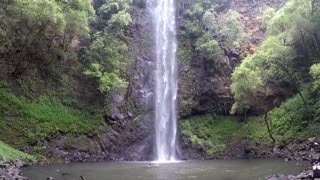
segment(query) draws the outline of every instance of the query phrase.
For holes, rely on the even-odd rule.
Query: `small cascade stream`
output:
[[[153,16],[155,41],[156,45],[156,81],[155,92],[156,96],[155,103],[155,119],[156,141],[156,161],[172,161],[176,160],[176,145],[177,123],[176,101],[177,97],[177,78],[176,55],[177,46],[176,39],[176,28],[175,5],[175,0],[150,0],[150,5],[149,9]]]

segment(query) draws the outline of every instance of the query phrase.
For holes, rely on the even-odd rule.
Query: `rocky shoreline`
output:
[[[266,158],[283,158],[287,160],[298,160],[298,161],[302,160],[309,161],[310,159],[309,154],[308,141],[303,141],[295,142],[290,144],[273,146],[267,146],[262,143],[253,143],[249,140],[245,138],[239,140],[232,143],[226,144],[226,148],[221,152],[212,156],[208,155],[206,152],[207,150],[200,146],[193,147],[190,139],[186,137],[181,137],[179,146],[181,149],[181,155],[182,159],[189,160],[207,160],[218,159],[222,160],[233,159],[243,159]]]
[[[304,170],[304,171],[297,175],[298,176],[290,175],[283,175],[279,174],[266,177],[265,179],[268,180],[313,180],[312,175],[313,177],[313,173],[312,170]]]
[[[25,177],[22,173],[22,168],[28,166],[32,164],[33,163],[29,162],[19,159],[17,159],[17,160],[5,162],[1,162],[0,160],[0,180],[29,180],[29,178]]]

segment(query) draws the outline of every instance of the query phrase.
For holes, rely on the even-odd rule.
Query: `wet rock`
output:
[[[268,180],[288,180],[286,176],[282,175],[272,175],[274,176],[269,176],[264,179]]]
[[[287,178],[289,180],[296,180],[296,177],[292,175],[288,175]]]
[[[28,180],[28,178],[23,176],[21,173],[21,168],[26,166],[30,164],[22,160],[19,159],[14,161],[8,162],[0,162],[0,180]]]
[[[15,180],[28,180],[28,178],[18,175],[14,175],[13,178]]]
[[[264,179],[269,180],[312,180],[313,178],[312,179],[313,174],[312,170],[306,170],[300,173],[300,174],[296,176],[290,175],[286,176],[282,175],[275,175],[269,176]]]
[[[21,168],[27,165],[27,163],[19,159],[18,159],[14,161],[15,166],[20,169]]]
[[[118,103],[122,103],[124,101],[124,97],[119,94],[115,93],[114,93],[111,95],[114,102]]]
[[[1,178],[5,180],[8,179],[12,179],[12,176],[6,171],[2,169],[0,169],[0,180]]]
[[[115,120],[123,120],[124,118],[124,116],[119,112],[118,108],[114,107],[112,107],[111,112],[111,118]]]

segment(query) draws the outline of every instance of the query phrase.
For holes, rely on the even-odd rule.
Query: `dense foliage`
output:
[[[41,143],[47,138],[52,138],[65,135],[72,136],[84,135],[89,136],[97,135],[106,125],[103,116],[109,113],[107,108],[111,92],[127,86],[125,70],[129,55],[128,50],[127,28],[132,21],[129,12],[131,0],[122,1],[112,0],[99,3],[94,6],[92,0],[72,0],[68,1],[60,0],[5,0],[0,2],[0,100],[0,139],[13,146],[22,149],[29,145],[36,146],[30,153],[36,154],[44,154],[45,148]]]
[[[113,0],[115,1],[108,1],[100,7],[98,8],[96,21],[95,21],[93,26],[98,30],[92,36],[92,43],[88,51],[86,51],[85,58],[90,64],[90,68],[86,72],[86,74],[93,76],[99,79],[100,91],[106,93],[111,91],[109,90],[113,90],[126,87],[127,83],[124,77],[120,77],[121,73],[125,72],[125,68],[124,65],[128,56],[127,50],[126,31],[127,26],[132,22],[130,13],[129,15],[129,11],[131,0],[119,1]]]
[[[7,67],[7,72],[3,72],[3,76],[8,76],[15,79],[24,74],[27,70],[36,68],[37,69],[45,71],[53,64],[57,61],[65,60],[70,52],[68,49],[73,41],[87,35],[89,31],[88,23],[89,19],[93,14],[93,9],[88,0],[82,1],[68,1],[31,0],[18,0],[16,1],[5,1],[0,4],[1,19],[0,22],[1,26],[0,33],[1,64]]]
[[[234,93],[236,102],[233,107],[232,112],[244,113],[251,108],[260,108],[264,113],[264,118],[270,137],[274,141],[273,133],[277,134],[279,130],[273,130],[279,122],[285,119],[286,116],[282,111],[289,108],[305,111],[297,114],[293,111],[289,111],[292,118],[287,119],[287,121],[296,119],[295,123],[290,124],[295,128],[299,128],[292,131],[281,126],[282,131],[287,133],[292,132],[299,132],[303,126],[312,125],[312,121],[317,119],[317,117],[311,117],[307,115],[312,110],[317,111],[317,106],[311,102],[319,97],[313,92],[318,91],[317,83],[318,65],[313,63],[318,63],[320,42],[318,38],[320,34],[318,27],[320,22],[319,3],[317,0],[309,0],[305,1],[289,0],[282,9],[275,13],[273,9],[268,9],[265,13],[264,18],[264,22],[268,36],[256,53],[244,59],[240,66],[236,68],[232,76],[233,83],[232,86],[232,92]],[[268,117],[268,112],[276,105],[278,89],[288,87],[295,90],[302,102],[299,104],[293,103],[298,101],[297,99],[289,101],[278,110],[271,111],[278,115],[277,118]],[[286,87],[281,87],[281,84],[286,84]],[[279,113],[284,116],[284,117],[279,116]],[[311,74],[308,73],[311,69]],[[290,126],[288,124],[283,126]]]
[[[223,73],[220,68],[225,61],[224,53],[222,48],[238,48],[246,41],[248,36],[245,32],[244,25],[240,19],[241,15],[237,11],[229,10],[225,13],[221,12],[227,9],[229,3],[227,1],[211,0],[199,1],[183,2],[184,10],[182,18],[183,26],[181,27],[179,39],[180,45],[180,54],[184,60],[188,60],[191,57],[195,59],[200,64],[202,60],[207,72],[212,75],[212,74]]]

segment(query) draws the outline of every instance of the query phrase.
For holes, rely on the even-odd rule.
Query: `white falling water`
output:
[[[156,96],[155,109],[156,113],[155,115],[156,145],[156,161],[172,161],[176,160],[176,145],[177,123],[176,101],[177,97],[177,79],[176,56],[177,45],[176,42],[176,28],[175,5],[175,0],[150,0],[153,4],[152,12],[154,21],[156,44],[156,90],[155,89]]]

